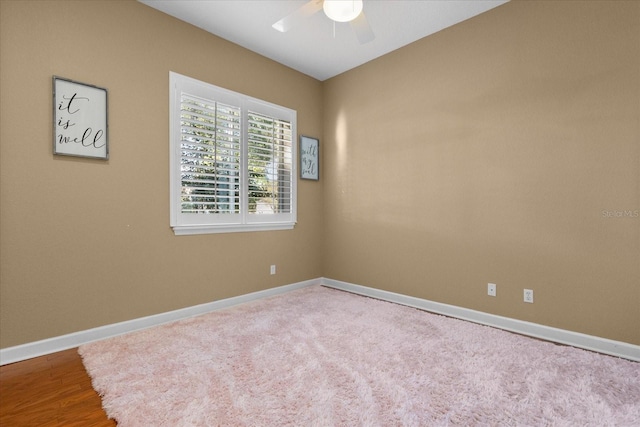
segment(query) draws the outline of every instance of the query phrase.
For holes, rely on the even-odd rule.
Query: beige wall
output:
[[[354,283],[640,345],[640,159],[640,2],[526,2],[507,4],[413,44],[324,83],[325,276]],[[523,304],[523,288],[534,289],[535,304]],[[487,282],[498,283],[498,297],[486,297]]]
[[[298,225],[290,231],[175,237],[169,226],[168,139],[168,77],[171,70],[297,110],[298,132],[322,138],[322,83],[133,1],[2,1],[0,14],[1,172],[1,245],[0,346],[7,347],[321,276],[322,182],[299,181]],[[56,75],[108,88],[110,157],[109,161],[81,160],[52,155],[52,75]],[[277,264],[277,276],[269,275],[269,265]]]
[[[135,2],[19,2],[0,0],[0,347],[6,347],[321,276],[333,278],[640,345],[640,218],[615,217],[616,212],[640,210],[640,2],[511,2],[328,81],[323,84]],[[168,190],[168,74],[171,70],[298,110],[298,133],[319,136],[323,155],[321,182],[299,181],[298,224],[294,231],[175,237],[169,227]],[[55,74],[108,88],[111,159],[107,162],[66,158],[51,155],[51,76]],[[535,304],[522,304],[522,288],[535,289]],[[488,281],[498,283],[498,298],[485,296]],[[270,263],[279,265],[276,277],[268,274]]]

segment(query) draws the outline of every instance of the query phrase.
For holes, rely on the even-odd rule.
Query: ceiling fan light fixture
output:
[[[331,19],[337,22],[348,22],[353,20],[363,11],[363,0],[324,0],[323,6],[324,13]]]

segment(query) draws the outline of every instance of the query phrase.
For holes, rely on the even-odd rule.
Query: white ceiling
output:
[[[272,27],[274,23],[306,4],[308,0],[140,0],[140,2],[205,30],[211,33],[322,81],[365,63],[408,44],[498,6],[509,0],[364,0],[364,13],[375,35],[375,40],[360,45],[349,23],[335,23],[335,38],[334,23],[320,10],[286,33],[279,32]]]

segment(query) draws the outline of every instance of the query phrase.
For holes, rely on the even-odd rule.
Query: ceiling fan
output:
[[[300,24],[307,18],[313,15],[322,9],[329,18],[336,22],[348,22],[353,29],[360,43],[364,44],[373,40],[375,36],[363,12],[363,0],[311,0],[290,14],[273,24],[273,28],[282,32],[286,32],[295,26]]]

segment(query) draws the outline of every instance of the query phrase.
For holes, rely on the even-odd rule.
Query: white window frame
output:
[[[181,235],[280,230],[292,229],[296,225],[297,213],[297,131],[296,127],[297,111],[238,93],[170,71],[170,118],[170,224],[175,234]],[[221,102],[241,108],[241,139],[240,192],[240,214],[186,214],[181,212],[181,98],[183,93],[210,101]],[[248,191],[248,123],[247,116],[249,111],[288,121],[291,125],[291,204],[289,213],[249,213]]]

